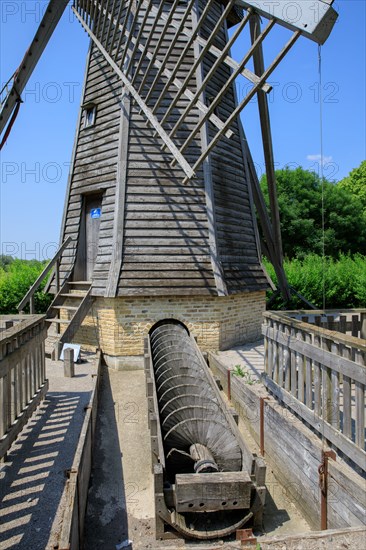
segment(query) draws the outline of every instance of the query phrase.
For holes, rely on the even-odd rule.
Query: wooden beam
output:
[[[117,0],[114,0],[113,2],[112,9],[110,13],[108,30],[105,42],[106,46],[107,48],[108,46],[112,28],[112,24],[114,20],[114,15],[117,2]],[[122,5],[124,3],[120,0],[120,4]],[[88,23],[87,19],[86,22]]]
[[[113,0],[107,0],[103,21],[102,29],[101,30],[101,41],[103,41],[104,33],[105,33],[106,25],[108,19],[108,15],[110,7],[111,7],[110,4],[112,1]]]
[[[121,59],[118,61],[120,69],[122,68],[129,48],[129,44],[131,36],[133,36],[138,19],[139,14],[142,6],[142,2],[137,2],[134,0],[130,0],[130,3],[136,6],[134,12],[131,10],[133,14],[133,18],[131,24],[128,20],[125,25],[128,27],[129,33],[126,39],[122,53]],[[117,48],[116,56],[118,56],[118,50]]]
[[[32,42],[17,70],[14,75],[13,83],[9,93],[1,106],[0,117],[0,135],[6,127],[8,121],[12,114],[15,106],[32,74],[46,47],[48,42],[54,31],[68,3],[68,0],[50,0],[45,13]]]
[[[133,61],[139,45],[142,34],[144,32],[147,20],[149,16],[153,0],[149,0],[143,19],[139,27],[139,31],[134,41],[134,45],[128,62],[124,71],[127,76],[132,66]],[[129,41],[133,35],[129,32],[127,37]],[[105,46],[108,47],[108,42]]]
[[[179,512],[196,512],[241,509],[249,509],[252,486],[252,482],[247,471],[240,471],[238,472],[216,472],[208,474],[204,473],[184,474],[177,474],[175,480],[175,509]]]
[[[209,156],[203,164],[203,174],[205,189],[205,196],[207,212],[210,258],[218,296],[227,296],[228,292],[222,267],[218,257],[217,244],[217,226],[215,216],[215,208],[211,160]],[[208,127],[206,123],[201,129],[201,147],[203,150],[207,148],[209,140],[208,133]],[[201,63],[197,64],[196,62],[194,64],[196,76],[197,87],[200,87],[203,80],[203,67]],[[196,60],[200,58],[200,45],[195,41],[194,48],[194,55]],[[198,25],[197,15],[198,9],[192,15],[192,25]],[[199,99],[204,103],[204,91]],[[198,0],[196,0],[196,8],[198,8]]]
[[[123,37],[122,27],[120,23],[121,18],[124,5],[124,2],[121,0],[120,1],[119,9],[117,17],[114,21],[115,25],[115,28],[112,35],[110,52],[113,53],[113,46],[115,43],[117,35],[119,29],[121,32],[120,39],[124,38]],[[127,9],[127,10],[131,8],[131,3],[129,3]],[[118,55],[118,47],[116,50],[116,55]],[[128,16],[126,15],[125,21],[126,21]],[[111,20],[112,22],[112,18],[111,16]],[[107,45],[108,47],[108,43],[107,41]]]
[[[267,97],[265,93],[259,89],[257,94],[264,154],[267,178],[273,233],[275,252],[278,263],[283,266],[283,253],[279,209],[277,195],[273,147],[270,122],[270,118]],[[265,70],[262,42],[254,52],[253,59],[255,73],[260,77]],[[254,12],[250,20],[251,39],[253,45],[261,32],[260,16]],[[291,297],[289,286],[285,277],[281,287],[281,291],[285,300],[289,301]]]
[[[145,100],[147,103],[149,99],[161,75],[162,75],[171,54],[174,50],[176,42],[181,36],[182,30],[189,16],[193,6],[196,0],[190,0],[185,10],[182,18],[177,29],[173,39],[171,42],[165,55],[164,61],[162,62],[160,67],[152,83],[149,91],[145,98]],[[156,108],[155,106],[152,112],[155,112]]]
[[[153,6],[152,5],[151,11],[155,16],[155,25],[157,24],[156,23],[159,19],[163,9],[164,4],[163,0],[162,3],[161,1],[158,9],[157,9]],[[132,79],[132,83],[134,86],[137,76],[139,75],[141,66],[143,61],[143,56],[141,56],[139,61],[135,69],[135,71],[134,75]],[[147,50],[149,46],[153,36],[153,32],[150,32],[145,43],[145,49]],[[145,10],[147,7],[147,1],[145,0],[140,4],[145,7]]]
[[[288,283],[286,275],[283,268],[283,265],[279,263],[276,253],[274,237],[271,221],[268,214],[266,205],[260,186],[250,151],[247,142],[244,142],[244,146],[246,151],[246,158],[248,162],[248,166],[251,177],[250,180],[252,185],[253,197],[254,201],[261,225],[266,242],[268,254],[268,258],[273,265],[277,276],[279,288],[285,292],[286,287],[288,287]]]
[[[96,15],[97,15],[97,19],[95,27],[95,33],[96,37],[98,37],[102,19],[102,11],[104,7],[104,2],[105,4],[106,0],[100,0],[100,3],[98,3]]]
[[[124,36],[125,38],[125,33],[130,17],[132,7],[134,2],[132,0],[127,3],[127,7],[123,22],[122,28],[120,30],[120,34],[119,38],[115,52],[115,56],[118,57],[119,51],[121,47]],[[113,51],[112,47],[113,47],[114,42],[113,40],[112,45],[110,52],[112,56]],[[124,2],[121,0],[121,4],[120,7],[124,5]]]
[[[120,126],[119,137],[120,142],[119,146],[118,163],[117,167],[116,198],[114,216],[112,254],[107,285],[106,292],[106,297],[115,297],[117,292],[120,273],[122,264],[123,240],[125,213],[125,202],[127,169],[127,160],[130,111],[130,100],[129,95],[124,92],[122,99],[122,106]]]
[[[93,302],[94,302],[95,298],[91,296],[91,289],[89,288],[88,292],[82,300],[77,310],[71,320],[65,331],[62,335],[60,339],[60,343],[71,343],[75,335],[82,323],[85,317],[88,313]]]
[[[200,29],[211,6],[215,0],[208,0],[204,10],[203,11],[192,32],[187,33],[184,26],[181,31],[188,36],[189,39],[182,52],[172,72],[171,79],[168,80],[163,89],[159,97],[156,101],[154,111],[158,108],[172,81],[175,77],[182,63],[190,48],[192,47]],[[171,26],[177,26],[173,21]],[[164,19],[164,14],[162,14],[162,18]],[[153,12],[155,11],[153,7]]]

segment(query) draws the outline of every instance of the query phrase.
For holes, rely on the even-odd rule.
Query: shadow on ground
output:
[[[66,479],[66,471],[71,468],[83,418],[85,414],[84,408],[89,399],[90,392],[71,393],[67,392],[50,392],[13,445],[4,463],[0,465],[0,550],[15,548],[22,550],[41,550],[47,546],[56,512],[60,502]]]
[[[121,449],[119,443],[115,404],[113,398],[108,368],[104,368],[101,375],[98,411],[94,444],[93,462],[84,527],[84,548],[91,550],[99,550],[103,548],[115,548],[117,544],[128,539],[128,524],[126,508],[126,497],[122,470]]]

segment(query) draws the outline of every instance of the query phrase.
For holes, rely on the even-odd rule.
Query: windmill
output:
[[[267,95],[272,90],[268,79],[299,38],[304,37],[323,45],[338,17],[329,0],[286,2],[226,0],[75,0],[71,8],[90,40],[84,88],[66,197],[61,234],[62,247],[52,288],[57,295],[49,314],[57,324],[68,324],[61,340],[71,341],[92,306],[93,318],[77,336],[86,343],[94,338],[110,358],[142,354],[143,338],[154,323],[165,318],[176,318],[186,324],[198,337],[203,346],[223,349],[260,335],[260,314],[264,307],[268,280],[261,262],[260,242],[255,216],[256,207],[264,238],[262,245],[275,268],[282,294],[288,299],[290,291],[283,268],[280,225],[277,203]],[[21,93],[67,4],[65,0],[51,0],[38,32],[21,65],[6,89],[0,117],[1,132],[12,116],[5,134],[6,139],[18,112]],[[271,216],[267,212],[239,115],[256,94],[258,101],[270,200]],[[268,65],[264,65],[263,44],[278,24],[289,29],[289,39]],[[249,32],[250,46],[240,59],[235,59],[230,52]],[[250,83],[250,90],[242,99],[237,97],[235,84],[240,77]]]

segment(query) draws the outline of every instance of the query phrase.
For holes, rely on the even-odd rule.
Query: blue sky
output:
[[[67,9],[23,95],[24,102],[8,142],[1,152],[0,231],[1,252],[24,258],[48,258],[54,254],[58,242],[68,173],[81,94],[88,40],[80,25]],[[340,16],[329,39],[322,49],[324,159],[323,164],[324,176],[338,182],[366,158],[365,111],[365,52],[366,0],[337,0],[334,5]],[[320,117],[318,61],[318,46],[302,37],[270,78],[274,88],[269,100],[276,167],[298,166],[319,171],[320,157]],[[0,4],[1,43],[0,80],[3,84],[18,66],[35,33],[47,2],[43,1],[2,0]],[[257,106],[254,99],[241,116],[259,176],[264,170]],[[267,45],[265,52],[267,61],[274,57],[289,35],[287,30],[280,30]],[[238,83],[239,96],[246,90],[244,81]],[[232,53],[238,59],[242,53],[238,49]]]

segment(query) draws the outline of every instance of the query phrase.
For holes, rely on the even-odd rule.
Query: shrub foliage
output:
[[[302,259],[285,260],[284,267],[289,283],[298,292],[319,309],[323,309],[323,299],[327,309],[338,308],[355,308],[366,307],[366,257],[359,254],[352,256],[341,254],[338,259],[328,258],[323,259],[320,255],[311,254]],[[295,309],[304,308],[304,304],[299,298],[294,297],[292,303],[285,307]],[[272,264],[265,259],[265,266],[272,279],[276,284],[276,276]],[[278,297],[270,309],[282,309],[284,305],[282,299]],[[272,296],[274,292],[268,291],[268,299]]]
[[[29,261],[25,260],[13,259],[10,261],[8,256],[2,263],[2,258],[0,255],[0,314],[8,314],[17,313],[17,306],[44,268],[47,262],[41,262],[34,260]],[[51,302],[53,296],[41,292],[47,281],[43,281],[39,289],[35,294],[35,311],[38,313],[44,313],[47,309]],[[29,305],[24,310],[29,312]]]

